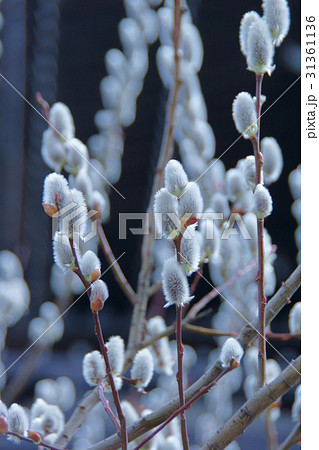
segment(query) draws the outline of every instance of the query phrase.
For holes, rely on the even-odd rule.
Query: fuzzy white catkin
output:
[[[267,188],[260,184],[259,183],[256,187],[253,197],[253,211],[258,219],[263,219],[271,214],[273,206],[272,203],[272,199],[270,194]]]
[[[292,408],[291,414],[292,416],[292,420],[295,422],[300,422],[301,418],[301,385],[298,385],[298,386],[295,391],[294,398],[294,402]]]
[[[263,0],[262,5],[264,12],[264,17],[268,25],[272,35],[274,46],[279,47],[284,39],[287,35],[289,30],[290,24],[290,12],[287,0]]]
[[[59,138],[69,140],[74,136],[75,130],[73,119],[72,115],[69,108],[64,104],[60,102],[56,102],[58,103],[53,104],[50,109],[50,113],[49,118],[51,123],[56,130],[59,134]]]
[[[254,21],[259,19],[260,17],[257,12],[253,11],[252,11],[245,13],[241,21],[240,26],[239,37],[241,52],[242,50],[243,55],[247,57],[248,50],[247,48],[247,44],[248,34],[249,28]]]
[[[163,337],[155,342],[154,345],[156,349],[156,355],[155,359],[157,368],[159,369],[167,375],[172,375],[173,371],[174,360],[169,343],[168,337]],[[147,329],[151,336],[153,337],[161,333],[167,329],[164,319],[160,316],[153,316],[147,323]]]
[[[193,227],[188,227],[181,240],[181,245],[180,252],[181,256],[180,261],[183,268],[187,276],[189,276],[196,271],[199,267],[201,253],[201,249],[198,236],[196,235],[198,234]]]
[[[246,187],[245,179],[243,174],[240,169],[234,168],[229,170],[226,173],[226,187],[228,195],[231,200],[235,200],[239,199],[243,195],[247,188]]]
[[[57,200],[59,205],[63,204],[67,195],[69,191],[68,182],[64,176],[56,173],[52,173],[47,175],[44,181],[43,196],[43,203],[46,204],[55,205]]]
[[[105,363],[102,354],[98,351],[93,351],[88,353],[84,356],[82,366],[82,370],[83,376],[86,382],[91,386],[96,386],[98,383],[98,381],[104,379],[106,375]]]
[[[198,219],[203,211],[203,199],[198,185],[194,182],[189,182],[183,191],[181,196],[179,200],[179,216],[181,219],[189,217],[194,217]]]
[[[58,400],[58,404],[63,411],[69,411],[73,406],[75,402],[76,398],[76,392],[75,387],[73,382],[70,378],[65,376],[61,376],[56,379],[56,381],[58,388],[59,393]]]
[[[166,165],[164,173],[164,182],[165,186],[172,195],[180,196],[183,190],[188,182],[188,178],[181,163],[179,161],[171,159]]]
[[[301,332],[301,302],[297,302],[293,307],[290,312],[289,315],[289,321],[288,321],[290,333],[295,334],[300,334]]]
[[[230,364],[235,363],[239,363],[243,355],[244,351],[240,344],[236,339],[232,338],[228,338],[225,342],[221,350],[220,356],[220,360],[224,368],[228,367]]]
[[[90,300],[91,302],[95,300],[99,299],[105,302],[109,296],[109,293],[108,288],[105,282],[101,280],[98,280],[93,283],[92,282],[91,289]]]
[[[154,205],[155,223],[158,233],[163,233],[165,237],[169,238],[173,238],[177,237],[179,233],[178,226],[178,218],[179,214],[178,207],[178,202],[177,197],[169,192],[167,188],[162,188],[156,193],[154,201]]]
[[[45,130],[42,137],[41,154],[44,161],[46,165],[56,172],[60,172],[64,166],[66,162],[66,149],[64,144],[57,136],[53,130],[50,128]]]
[[[80,140],[76,138],[71,138],[65,145],[67,152],[67,164],[65,168],[69,173],[77,174],[81,168],[87,164],[89,156],[88,154],[88,150],[85,144],[83,144]]]
[[[67,190],[65,197],[61,203],[61,207],[72,206],[75,208],[83,210],[86,209],[86,205],[84,197],[82,192],[74,188]],[[70,218],[71,216],[73,214],[70,214]]]
[[[52,433],[59,433],[63,430],[64,426],[65,418],[64,420],[64,415],[61,410],[57,405],[46,404],[44,412],[41,414],[40,418],[42,422],[42,427],[46,436],[46,437]]]
[[[264,137],[261,142],[261,150],[263,157],[263,164],[264,182],[268,185],[278,180],[281,174],[283,166],[283,158],[281,150],[276,140],[272,137]]]
[[[139,419],[139,416],[136,410],[132,404],[128,401],[127,400],[123,400],[121,403],[121,407],[124,415],[126,419],[127,426],[131,425],[133,423]]]
[[[250,26],[248,31],[247,40],[247,61],[248,69],[258,74],[268,73],[270,75],[274,68],[273,64],[274,48],[271,33],[265,20],[261,18],[256,18]]]
[[[243,172],[247,185],[252,189],[254,189],[256,185],[256,168],[255,157],[251,155],[245,158],[243,168]]]
[[[131,378],[136,381],[136,385],[139,391],[148,386],[153,376],[154,368],[154,363],[152,355],[150,351],[146,348],[139,351],[135,356],[132,367],[131,372]]]
[[[227,197],[224,193],[220,192],[216,192],[212,197],[211,199],[210,208],[214,211],[212,212],[222,213],[224,219],[229,217],[230,213],[229,203]]]
[[[268,359],[266,362],[266,382],[269,383],[279,376],[281,372],[281,370],[280,366],[276,360],[272,359]]]
[[[119,336],[111,336],[106,344],[105,344],[108,350],[108,356],[110,365],[112,372],[116,375],[121,374],[124,366],[124,350],[125,352],[124,344],[124,340]]]
[[[93,251],[89,250],[84,253],[84,255],[80,258],[79,262],[80,268],[82,273],[87,280],[88,281],[92,281],[92,273],[95,271],[100,271],[101,267],[101,263],[99,258],[98,257]]]
[[[61,269],[65,270],[69,269],[73,269],[75,262],[74,256],[72,251],[68,237],[60,232],[56,232],[54,236],[53,243],[53,257],[55,262]]]
[[[24,408],[16,403],[13,403],[9,408],[7,417],[8,423],[9,431],[22,435],[24,435],[28,427],[28,418]],[[19,439],[13,436],[9,436],[8,439],[12,440],[15,442],[20,442]]]
[[[3,416],[7,417],[8,413],[8,411],[7,407],[4,402],[0,400],[0,417]]]
[[[292,171],[289,175],[288,180],[291,193],[294,199],[300,199],[301,195],[301,167],[299,164],[296,169]]]
[[[189,290],[189,285],[185,274],[181,266],[176,259],[176,256],[166,259],[163,266],[162,274],[162,278],[163,292],[165,297],[166,303],[164,307],[168,307],[172,305],[183,306],[191,300]]]
[[[249,139],[256,135],[257,131],[257,115],[255,103],[251,95],[247,92],[240,92],[236,97],[233,102],[232,107],[232,112],[233,118],[236,128],[240,134],[243,134],[244,139]]]
[[[83,194],[86,200],[90,195],[93,190],[93,183],[88,171],[87,167],[82,167],[76,176],[74,180],[73,187],[81,191]]]

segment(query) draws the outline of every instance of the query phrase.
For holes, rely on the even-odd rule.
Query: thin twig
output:
[[[153,201],[155,194],[162,186],[165,166],[167,162],[171,157],[174,149],[173,144],[174,119],[180,82],[179,76],[180,68],[180,57],[179,53],[180,39],[180,16],[181,12],[180,5],[180,0],[175,0],[174,40],[175,56],[175,77],[173,86],[170,90],[167,108],[165,118],[165,124],[157,167],[153,182],[149,203],[147,210],[149,217],[149,226],[148,231],[143,238],[141,254],[141,269],[139,275],[138,282],[137,295],[138,301],[134,307],[132,317],[128,345],[128,352],[141,343],[143,332],[143,322],[145,317],[148,299],[152,266],[151,259],[151,250],[153,242],[154,219],[153,210]]]
[[[201,447],[201,450],[220,450],[225,448],[234,440],[245,431],[248,426],[267,408],[278,398],[284,394],[300,380],[301,360],[300,356],[294,361],[273,381],[257,391],[221,428],[210,437],[205,445]]]
[[[239,334],[239,332],[234,332],[226,331],[215,329],[184,323],[182,328],[186,331],[198,334],[210,336],[218,336],[237,337]],[[285,341],[293,339],[301,339],[301,334],[280,333],[266,332],[266,339]]]
[[[6,435],[11,436],[13,436],[20,439],[22,441],[30,443],[34,445],[35,444],[33,440],[32,439],[22,435],[20,435],[16,433],[8,431],[6,434]],[[45,443],[45,441],[43,441],[39,444],[36,445],[40,445],[48,449],[53,450],[60,450],[56,447]]]
[[[105,398],[104,393],[104,389],[102,380],[98,380],[98,387],[99,397],[103,406],[105,411],[112,421],[115,427],[117,432],[120,434],[121,428],[121,426],[118,420],[113,413],[113,412],[110,407],[109,404],[108,400]]]
[[[258,325],[259,335],[258,343],[259,351],[259,381],[261,387],[265,384],[266,370],[266,342],[264,338],[265,336],[265,313],[266,299],[264,289],[264,246],[263,239],[264,219],[257,219],[257,236],[258,258],[258,270],[257,274],[258,294],[258,305],[259,327]],[[255,158],[256,172],[256,186],[262,183],[262,156],[260,150],[260,124],[261,102],[261,93],[263,74],[256,74],[256,101],[257,123],[257,131],[256,136],[252,140]]]
[[[126,450],[128,446],[128,442],[126,426],[126,420],[121,407],[118,391],[117,391],[114,380],[108,356],[108,351],[107,347],[104,343],[104,340],[100,323],[99,316],[98,312],[93,312],[93,315],[95,323],[95,331],[105,363],[106,369],[106,373],[111,389],[114,401],[115,407],[116,407],[119,419],[121,425],[119,434],[121,438],[122,448],[124,450]]]
[[[295,444],[301,441],[301,425],[300,421],[299,423],[295,425],[295,426],[289,434],[283,443],[279,446],[279,450],[288,450]]]
[[[129,282],[125,276],[120,266],[115,257],[111,247],[107,239],[103,229],[102,225],[99,221],[97,225],[97,229],[99,240],[101,245],[105,256],[110,264],[111,269],[117,282],[120,287],[132,304],[136,304],[137,300],[136,298],[136,294]]]
[[[181,409],[185,404],[185,400],[183,384],[183,357],[184,351],[182,343],[182,307],[176,305],[176,339],[177,349],[178,367],[178,371],[176,375],[178,386],[180,405]],[[185,411],[183,410],[181,414],[181,432],[183,447],[184,450],[189,450],[189,444]]]

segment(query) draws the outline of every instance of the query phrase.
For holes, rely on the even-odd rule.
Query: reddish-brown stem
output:
[[[99,316],[98,312],[94,313],[93,311],[93,315],[95,323],[95,333],[97,337],[100,347],[105,363],[106,369],[106,373],[111,389],[114,401],[115,406],[117,410],[118,415],[121,426],[120,432],[120,436],[123,450],[126,450],[128,446],[127,432],[126,427],[126,420],[121,407],[118,391],[117,391],[114,380],[109,361],[107,348],[104,343],[104,340],[100,323]]]
[[[137,450],[141,448],[159,432],[164,428],[176,417],[184,412],[191,407],[191,405],[205,394],[226,374],[236,367],[229,367],[226,369],[210,383],[206,386],[202,387],[191,399],[178,409],[175,411],[153,432],[142,441],[140,443],[134,450]]]
[[[126,420],[121,407],[118,391],[117,391],[114,380],[109,361],[107,348],[104,343],[104,340],[99,318],[98,312],[92,312],[95,323],[95,328],[94,328],[100,347],[105,363],[106,370],[106,374],[109,381],[114,401],[117,411],[120,423],[120,430],[117,430],[122,442],[122,449],[126,450],[128,445],[126,425]],[[75,268],[72,270],[78,275],[86,289],[89,297],[90,295],[90,284],[85,278],[80,270],[78,261],[75,249],[73,245],[73,240],[71,237],[69,240],[72,250],[75,261]],[[100,395],[100,388],[99,393]]]
[[[258,311],[259,323],[258,328],[259,334],[258,338],[259,358],[259,380],[261,388],[265,384],[266,370],[266,352],[265,329],[265,315],[266,299],[264,291],[264,248],[263,237],[264,219],[257,219],[257,235],[258,257],[258,270],[257,274],[258,294]],[[257,123],[257,134],[252,140],[254,150],[256,169],[256,186],[262,182],[262,156],[260,150],[260,124],[261,102],[261,91],[263,76],[263,74],[256,74],[256,101]]]
[[[35,97],[36,101],[41,108],[42,109],[43,115],[47,121],[49,121],[50,107],[47,101],[45,100],[40,92],[36,92]]]
[[[7,431],[6,435],[11,436],[17,437],[18,438],[22,441],[24,441],[30,443],[34,445],[35,444],[33,440],[32,439],[25,436],[20,435],[16,433]],[[39,444],[36,445],[40,445],[46,448],[46,449],[55,450],[59,450],[58,448],[48,444],[43,441]],[[67,450],[66,448],[65,450]]]
[[[195,275],[191,285],[190,288],[190,295],[193,295],[198,285],[198,284],[202,277],[203,271],[203,264],[201,264],[199,269],[197,271]]]
[[[122,380],[131,384],[135,386],[136,386],[137,381],[124,376],[121,376]]]
[[[184,351],[182,343],[182,307],[177,305],[176,306],[176,335],[177,349],[178,367],[178,371],[176,375],[178,386],[180,405],[182,408],[185,404],[185,400],[183,384],[183,355]],[[189,450],[189,442],[188,438],[185,412],[184,409],[181,413],[181,432],[183,447],[184,450]]]
[[[121,428],[121,426],[118,420],[113,413],[109,405],[109,401],[105,398],[104,393],[103,383],[101,379],[100,381],[99,379],[98,384],[99,398],[104,407],[105,411],[112,421],[115,427],[118,434],[120,434]]]
[[[120,287],[132,304],[136,304],[136,294],[128,281],[125,276],[119,264],[116,259],[109,243],[104,232],[102,225],[99,221],[97,227],[98,237],[104,253],[111,266],[111,269],[117,282]]]
[[[86,290],[89,297],[90,297],[90,293],[91,289],[90,290],[91,283],[88,282],[83,275],[80,269],[77,256],[76,251],[73,244],[74,243],[73,238],[69,238],[69,241],[72,251],[75,262],[75,267],[73,270],[73,271],[80,279]]]
[[[282,333],[267,332],[266,335],[267,338],[270,339],[285,341],[292,339],[301,339],[301,335],[300,334]]]

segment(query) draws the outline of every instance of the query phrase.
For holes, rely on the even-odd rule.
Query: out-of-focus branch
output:
[[[283,443],[279,446],[279,450],[286,450],[290,449],[293,445],[301,441],[301,424],[299,421],[299,423],[295,425],[295,426],[289,434]]]
[[[99,401],[99,396],[97,387],[84,395],[69,419],[65,426],[63,430],[55,442],[55,446],[59,449],[65,449],[68,443],[76,432],[81,426],[85,419],[87,415],[94,407]]]
[[[149,295],[148,295],[150,284],[152,266],[151,259],[151,252],[153,241],[154,222],[153,207],[153,200],[156,193],[161,187],[163,182],[164,172],[165,165],[171,157],[174,149],[173,140],[174,120],[178,94],[180,83],[180,56],[179,52],[180,40],[181,12],[180,1],[175,0],[174,15],[174,38],[175,60],[175,77],[173,86],[170,90],[165,119],[165,124],[157,167],[153,182],[149,203],[147,210],[149,217],[149,225],[148,232],[144,235],[142,244],[141,257],[142,264],[138,280],[137,297],[138,301],[134,307],[132,317],[128,345],[128,352],[141,343],[142,339],[144,321]]]
[[[299,356],[296,361],[294,361],[274,380],[260,389],[243,405],[239,409],[221,428],[210,437],[205,445],[201,447],[201,450],[220,450],[225,448],[241,434],[242,434],[249,425],[267,408],[278,398],[284,394],[300,380],[301,362],[301,357]]]

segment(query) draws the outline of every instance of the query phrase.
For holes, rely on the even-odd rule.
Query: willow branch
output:
[[[293,445],[301,441],[301,424],[299,421],[299,423],[295,425],[295,426],[289,434],[283,443],[279,446],[279,450],[286,450],[290,449]]]
[[[167,419],[173,412],[179,408],[179,398],[177,396],[167,404],[134,423],[128,427],[128,440],[131,441],[136,439],[153,428],[159,425]],[[290,300],[291,297],[300,286],[301,276],[301,269],[299,265],[295,270],[267,304],[266,309],[266,326],[270,323]],[[218,363],[208,368],[202,376],[185,391],[185,400],[188,401],[205,386],[215,380],[223,372]],[[245,351],[254,341],[258,335],[258,318],[256,320],[242,328],[237,339]],[[117,435],[115,434],[91,447],[92,450],[114,450],[120,447],[121,443]]]
[[[258,259],[257,286],[258,284],[258,310],[259,322],[258,326],[259,334],[258,344],[259,352],[259,382],[261,387],[265,384],[266,370],[266,342],[264,338],[265,336],[265,311],[266,299],[264,289],[264,242],[263,238],[264,228],[264,219],[257,219],[257,237]],[[263,74],[256,74],[256,101],[257,123],[257,134],[252,138],[252,142],[254,151],[256,171],[256,186],[262,183],[262,156],[260,150],[260,124],[261,102],[261,91],[263,76]]]
[[[55,446],[59,449],[65,449],[68,443],[72,438],[78,429],[80,429],[86,417],[94,407],[99,401],[99,396],[97,387],[92,390],[87,392],[82,398],[66,424],[65,425],[63,430],[55,442]]]
[[[170,90],[167,108],[165,118],[165,124],[157,167],[153,182],[149,204],[147,210],[149,221],[149,225],[148,232],[144,235],[142,244],[141,257],[142,264],[138,280],[137,296],[138,301],[134,307],[133,312],[128,343],[128,351],[140,344],[142,340],[143,328],[143,322],[145,317],[148,299],[152,266],[151,259],[151,250],[153,242],[154,223],[153,206],[153,200],[156,193],[162,186],[165,166],[167,162],[171,157],[174,149],[173,144],[174,119],[180,82],[179,76],[180,70],[180,57],[179,53],[180,39],[180,17],[181,13],[180,4],[180,0],[175,0],[174,15],[174,38],[175,60],[175,77],[173,86]]]
[[[183,329],[189,332],[209,336],[216,336],[237,337],[239,334],[239,332],[222,331],[222,330],[215,329],[184,323],[183,325]],[[301,334],[280,333],[266,332],[266,339],[285,341],[293,339],[301,339]]]
[[[34,445],[35,443],[32,439],[22,435],[20,435],[16,433],[8,431],[6,434],[8,436],[12,436],[18,438],[19,438],[20,441],[22,441],[30,443]],[[45,441],[43,441],[39,444],[45,448],[51,450],[60,450],[56,447],[45,443]],[[17,442],[18,444],[22,442]]]
[[[225,369],[217,378],[208,385],[204,387],[191,398],[188,402],[173,413],[169,418],[165,420],[166,421],[152,433],[141,442],[139,444],[134,450],[139,450],[143,446],[150,440],[159,432],[164,428],[176,417],[181,413],[187,409],[189,409],[191,405],[205,394],[212,389],[212,387],[216,385],[219,380],[225,375],[239,365],[235,366],[231,366]]]
[[[109,243],[107,239],[102,226],[99,221],[97,225],[97,230],[100,243],[102,247],[104,254],[108,261],[110,265],[111,269],[118,284],[124,293],[131,302],[132,304],[136,304],[137,300],[136,298],[136,294],[129,282],[126,278],[119,264],[116,259]]]
[[[120,424],[110,408],[108,400],[105,398],[103,385],[102,380],[99,380],[98,385],[99,398],[103,406],[105,411],[110,418],[113,423],[115,427],[117,432],[120,433],[121,428]]]
[[[300,356],[294,361],[273,381],[257,391],[221,428],[210,437],[205,445],[201,447],[201,450],[221,450],[225,448],[234,440],[245,431],[248,426],[267,408],[277,399],[283,395],[300,380],[301,362]]]
[[[183,359],[184,349],[182,343],[182,313],[183,308],[177,305],[176,306],[176,338],[177,350],[178,370],[176,375],[177,383],[178,383],[179,401],[180,407],[183,408],[185,404],[185,399],[183,383]],[[189,442],[187,428],[186,418],[185,414],[185,410],[182,410],[181,415],[181,434],[183,446],[183,450],[189,450]]]
[[[126,420],[121,407],[118,391],[116,388],[110,364],[108,356],[108,351],[107,347],[104,343],[104,340],[100,323],[98,311],[93,313],[95,324],[95,331],[100,347],[105,363],[106,369],[106,373],[111,389],[115,406],[116,408],[119,419],[121,425],[119,434],[121,439],[122,450],[126,450],[128,447],[128,443],[126,425]]]

